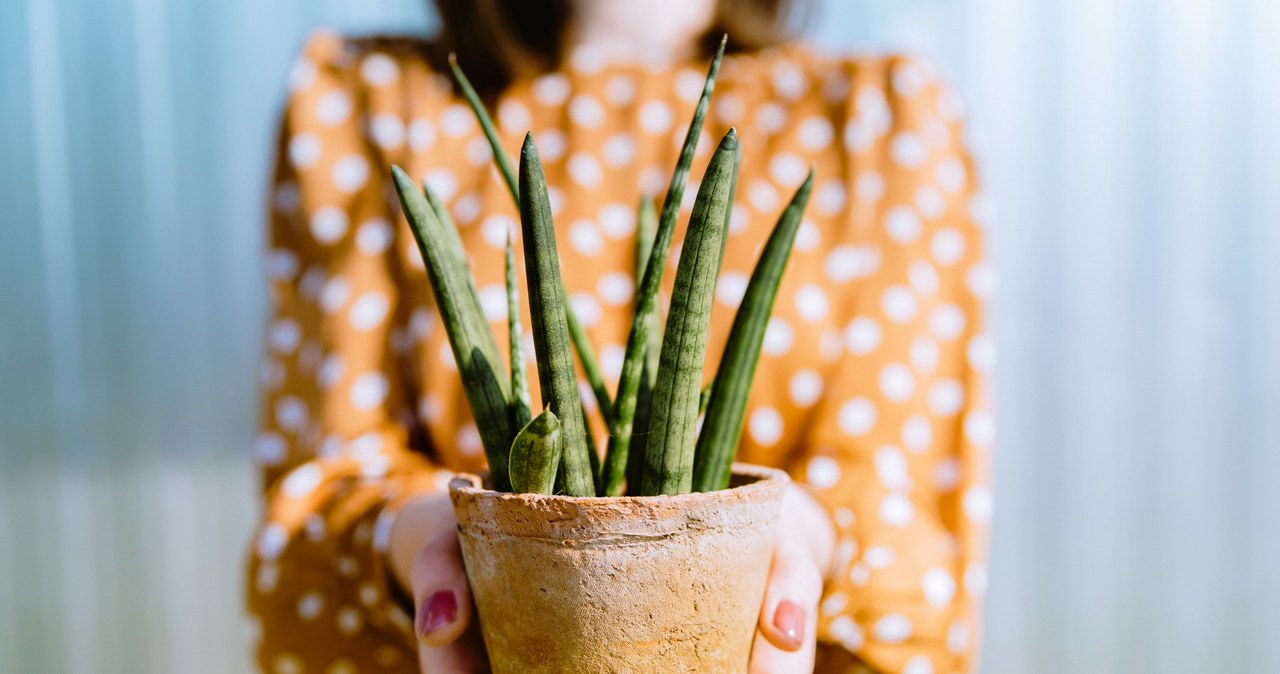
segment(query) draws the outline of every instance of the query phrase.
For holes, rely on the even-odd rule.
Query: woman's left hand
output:
[[[825,580],[830,572],[835,544],[835,529],[825,508],[801,487],[791,484],[785,497],[771,568],[751,657],[750,674],[789,674],[812,671],[815,657],[817,612]]]

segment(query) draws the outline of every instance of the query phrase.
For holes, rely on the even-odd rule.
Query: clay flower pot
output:
[[[787,475],[775,469],[735,464],[731,489],[675,496],[593,498],[504,493],[483,489],[480,477],[464,474],[452,480],[450,491],[459,524],[459,540],[491,665],[496,674],[546,672],[605,673],[628,672],[745,672],[762,601]]]

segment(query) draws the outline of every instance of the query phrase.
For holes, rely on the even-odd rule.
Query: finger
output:
[[[757,636],[753,648],[750,671],[755,674],[811,671],[815,656],[817,607],[822,591],[822,579],[820,571],[802,545],[782,537],[776,548],[760,616]]]
[[[472,621],[470,625],[458,640],[446,646],[434,647],[419,645],[420,672],[434,674],[482,674],[490,671],[478,622]]]
[[[446,646],[458,640],[470,623],[472,602],[455,531],[446,529],[431,540],[419,551],[412,564],[411,577],[416,610],[415,630],[421,644],[428,647]]]

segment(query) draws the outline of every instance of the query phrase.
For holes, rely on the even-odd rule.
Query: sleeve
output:
[[[292,91],[281,126],[266,269],[272,307],[261,371],[262,425],[253,450],[263,476],[263,517],[252,544],[247,575],[248,607],[258,631],[257,658],[263,671],[288,672],[417,670],[411,619],[397,600],[399,594],[383,558],[394,512],[412,497],[441,488],[450,476],[409,445],[416,422],[393,328],[398,305],[395,229],[380,178],[382,160],[362,137],[357,108],[359,61],[335,34],[313,35],[290,75]]]
[[[986,330],[984,303],[992,282],[984,257],[973,163],[964,145],[957,101],[925,63],[892,58],[873,81],[857,83],[845,138],[862,182],[877,173],[882,192],[871,216],[853,223],[879,251],[880,272],[867,277],[848,307],[845,353],[827,381],[827,392],[792,474],[827,506],[837,527],[838,543],[834,573],[820,606],[818,671],[925,674],[975,671],[979,602],[987,581],[984,560],[991,501],[988,461],[994,432],[985,379],[993,356]]]

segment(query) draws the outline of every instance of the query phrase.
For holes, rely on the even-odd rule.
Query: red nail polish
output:
[[[421,608],[416,617],[415,624],[417,634],[420,639],[437,630],[453,622],[457,615],[457,599],[452,591],[442,590],[431,595]]]
[[[806,620],[806,613],[804,609],[790,600],[783,599],[779,604],[774,615],[774,625],[797,649],[803,644]]]

